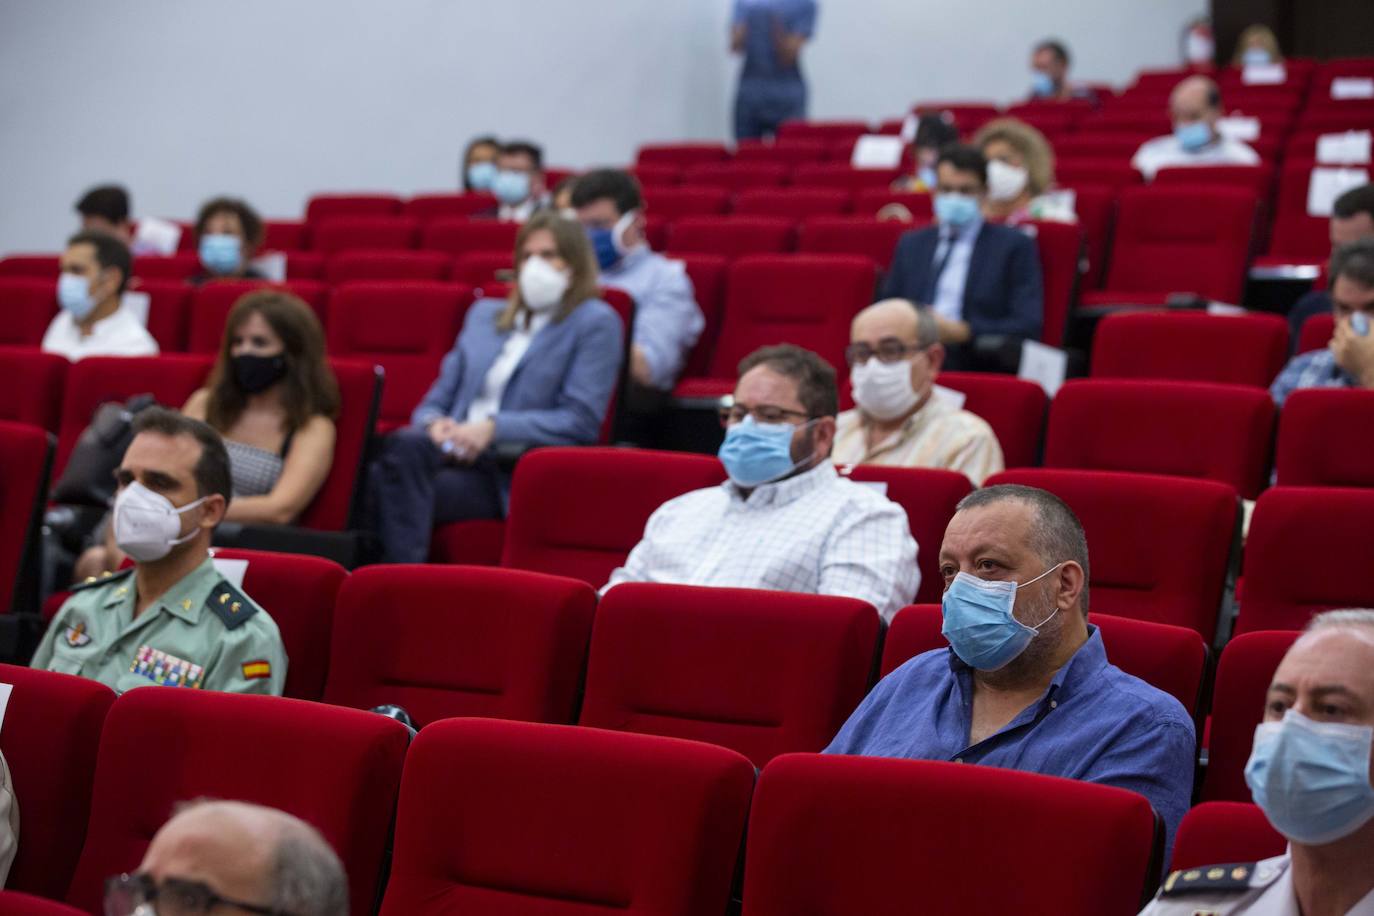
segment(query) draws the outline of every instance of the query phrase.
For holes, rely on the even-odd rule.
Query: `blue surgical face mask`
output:
[[[201,237],[198,248],[199,258],[203,266],[210,272],[223,275],[237,272],[242,264],[242,240],[235,235],[224,233],[211,233]]]
[[[1007,665],[1024,651],[1041,627],[1058,613],[1058,605],[1049,616],[1034,627],[1029,627],[1016,620],[1013,611],[1017,590],[1038,581],[1064,564],[1058,563],[1032,579],[1020,584],[1007,580],[985,580],[960,571],[945,591],[942,600],[943,622],[942,633],[960,659],[973,668],[985,671],[995,671]]]
[[[1033,96],[1040,97],[1045,97],[1053,95],[1056,89],[1055,83],[1052,77],[1048,74],[1039,70],[1033,70],[1031,80],[1031,91]]]
[[[932,190],[936,187],[938,181],[936,171],[932,166],[920,166],[917,171],[917,178],[924,184],[927,189]]]
[[[499,170],[491,183],[490,190],[502,203],[511,206],[517,205],[525,201],[530,195],[531,189],[530,176],[523,172]]]
[[[1254,800],[1274,827],[1291,841],[1312,845],[1328,844],[1349,835],[1374,817],[1374,788],[1370,781],[1371,745],[1374,741],[1374,727],[1334,723],[1316,722],[1290,707],[1281,721],[1261,723],[1256,729],[1252,753],[1244,772]]]
[[[1266,65],[1272,63],[1270,52],[1262,48],[1249,48],[1243,53],[1242,57],[1243,65],[1252,66]]]
[[[65,310],[78,322],[82,321],[92,312],[96,304],[90,293],[90,283],[88,278],[70,273],[62,273],[59,277],[57,287],[57,298],[60,306]]]
[[[979,204],[974,196],[961,193],[942,192],[934,194],[933,209],[939,222],[955,227],[964,227],[979,217]]]
[[[1211,126],[1205,121],[1197,121],[1185,124],[1175,124],[1174,135],[1183,149],[1189,152],[1196,152],[1210,143],[1212,139]]]
[[[748,489],[781,479],[794,471],[801,462],[794,462],[791,453],[792,436],[800,427],[782,423],[760,424],[751,415],[728,429],[718,454],[731,481],[740,487]]]
[[[498,170],[494,162],[487,161],[470,164],[466,171],[466,183],[469,191],[488,191],[492,186]]]

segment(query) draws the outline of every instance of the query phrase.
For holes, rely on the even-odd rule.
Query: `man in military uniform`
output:
[[[1374,610],[1342,610],[1318,615],[1280,663],[1269,689],[1264,722],[1258,727],[1245,775],[1255,800],[1271,823],[1290,843],[1287,854],[1255,863],[1236,863],[1172,872],[1142,916],[1221,916],[1225,914],[1303,916],[1374,916],[1374,767],[1370,762],[1374,740]]]
[[[208,555],[212,532],[223,518],[231,490],[228,457],[220,435],[205,424],[156,407],[138,415],[132,440],[116,473],[119,487],[110,521],[119,547],[137,562],[133,568],[80,584],[52,621],[31,662],[32,667],[87,677],[103,682],[118,692],[152,684],[235,692],[281,695],[288,665],[278,628],[268,613],[223,578]]]

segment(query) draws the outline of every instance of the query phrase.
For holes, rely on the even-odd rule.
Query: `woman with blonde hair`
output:
[[[1237,41],[1231,65],[1239,68],[1249,65],[1257,66],[1284,63],[1284,58],[1276,36],[1270,28],[1262,24],[1252,24],[1243,30]]]
[[[462,520],[502,518],[510,481],[491,453],[495,446],[582,445],[596,442],[623,362],[623,331],[619,315],[599,297],[597,264],[582,226],[551,211],[537,214],[521,227],[515,246],[516,283],[506,300],[484,299],[472,305],[455,344],[443,360],[439,376],[412,415],[411,425],[388,436],[369,482],[372,518],[388,562],[425,562],[433,525]]]
[[[1015,118],[1000,118],[987,123],[975,135],[974,144],[987,158],[987,193],[983,209],[985,218],[990,221],[1015,226],[1030,220],[1076,222],[1071,200],[1065,194],[1049,193],[1054,181],[1054,158],[1050,145],[1042,133],[1028,124]]]

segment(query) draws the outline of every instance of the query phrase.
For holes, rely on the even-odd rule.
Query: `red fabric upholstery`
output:
[[[706,741],[746,754],[759,767],[780,753],[823,750],[865,695],[876,652],[880,618],[869,603],[848,598],[742,589],[711,588],[628,582],[608,591],[596,610],[580,725]]]
[[[827,141],[799,139],[780,143],[771,143],[754,140],[744,140],[739,142],[735,151],[734,162],[768,162],[794,165],[806,162],[819,162],[828,158],[830,147]]]
[[[1314,159],[1286,159],[1280,173],[1270,248],[1272,254],[1292,258],[1324,261],[1329,257],[1331,248],[1328,218],[1309,216],[1307,209],[1308,186],[1311,173],[1316,164]]]
[[[1154,181],[1156,185],[1172,185],[1183,184],[1210,187],[1238,187],[1254,191],[1263,201],[1274,187],[1274,169],[1271,165],[1234,166],[1204,166],[1163,168],[1156,173]]]
[[[1027,225],[1034,230],[1042,273],[1044,293],[1044,316],[1041,342],[1054,347],[1062,346],[1069,316],[1076,296],[1080,266],[1084,248],[1083,230],[1077,225],[1059,222],[1035,222]]]
[[[911,532],[917,543],[921,582],[915,601],[938,601],[944,587],[939,571],[938,555],[945,531],[959,501],[974,489],[970,479],[960,472],[929,468],[911,468],[859,465],[851,469],[849,476],[853,481],[883,485],[887,498],[901,506],[907,514]]]
[[[1249,385],[1267,389],[1288,359],[1289,327],[1283,317],[1265,312],[1228,317],[1197,312],[1141,313],[1117,313],[1106,317],[1098,324],[1092,351],[1092,377],[1105,378],[1164,379]]]
[[[695,187],[682,186],[678,187],[657,188],[645,192],[646,211],[659,218],[674,220],[690,216],[714,216],[726,213],[730,203],[730,192],[724,188],[713,186]]]
[[[863,255],[870,258],[884,271],[889,268],[898,240],[903,233],[913,228],[912,225],[893,220],[878,220],[868,215],[866,210],[862,216],[826,216],[812,217],[801,224],[798,250],[805,253]]]
[[[1100,287],[1106,271],[1108,242],[1115,219],[1116,207],[1116,189],[1105,185],[1090,183],[1076,183],[1072,188],[1075,194],[1074,208],[1078,218],[1078,223],[1084,234],[1086,269],[1083,275],[1083,290],[1092,290]]]
[[[0,911],[10,916],[83,916],[83,911],[49,899],[13,891],[0,891]]]
[[[195,290],[192,297],[187,343],[187,352],[216,354],[221,346],[225,322],[231,309],[243,295],[261,288],[283,289],[300,298],[315,311],[322,323],[327,327],[327,287],[318,282],[305,280],[290,280],[283,284],[266,284],[255,281],[225,281],[208,282]]]
[[[453,260],[443,253],[427,251],[377,251],[355,250],[332,255],[326,263],[324,274],[325,283],[334,284],[362,280],[391,281],[440,281],[448,279]]]
[[[52,283],[55,297],[55,285],[60,269],[60,254],[13,254],[0,258],[0,278],[14,278],[21,277],[47,280]]]
[[[586,583],[542,574],[490,568],[422,565],[382,565],[360,568],[349,576],[339,591],[335,612],[329,674],[324,696],[328,703],[365,708],[391,703],[404,707],[420,726],[445,718],[463,715],[571,723],[597,597]]]
[[[471,251],[458,256],[453,263],[452,276],[454,281],[471,285],[480,295],[483,287],[498,283],[510,283],[514,278],[514,259],[512,250],[494,250],[492,251]]]
[[[134,276],[146,280],[183,281],[203,270],[198,255],[193,252],[184,252],[167,256],[145,255],[134,258],[132,271]]]
[[[124,694],[111,706],[99,745],[88,834],[66,901],[91,911],[98,909],[106,876],[136,869],[153,835],[170,816],[175,803],[202,797],[243,800],[284,810],[314,825],[339,854],[350,882],[351,910],[368,913],[376,898],[386,842],[409,736],[402,724],[379,715],[274,697],[172,689],[137,689]]]
[[[1267,481],[1268,460],[1274,433],[1275,408],[1266,389],[1199,383],[1091,379],[1070,381],[1060,389],[1051,406],[1044,463],[1048,467],[1127,471],[1210,479],[1233,485],[1245,498],[1254,498]]]
[[[334,561],[312,556],[252,550],[217,548],[214,552],[215,558],[244,560],[248,562],[243,581],[243,591],[265,609],[278,625],[289,661],[284,696],[317,702],[323,694],[329,659],[331,629],[336,596],[348,572]]]
[[[287,281],[302,280],[318,280],[322,277],[325,260],[325,256],[318,253],[306,251],[291,251],[286,253],[286,277]]]
[[[399,197],[389,194],[316,194],[309,199],[306,210],[306,222],[312,224],[325,219],[363,217],[361,218],[388,217],[399,215],[402,209],[402,202]]]
[[[1010,376],[967,372],[946,372],[939,375],[939,384],[967,395],[964,408],[984,419],[991,426],[1001,445],[1006,467],[1013,468],[1037,464],[1049,401],[1044,389],[1038,384]]]
[[[1117,153],[1101,159],[1096,155],[1069,155],[1074,149],[1074,138],[1070,137],[1056,144],[1056,151],[1063,147],[1064,157],[1056,160],[1055,168],[1057,180],[1063,184],[1073,186],[1086,184],[1110,188],[1114,193],[1123,188],[1140,185],[1143,181],[1143,175],[1129,164],[1129,154]],[[1121,145],[1121,140],[1114,138],[1106,142],[1113,147]],[[1082,147],[1086,151],[1093,148],[1090,142]]]
[[[442,251],[456,256],[472,251],[498,251],[513,252],[519,224],[491,219],[437,219],[424,226],[421,237],[421,248]]]
[[[420,224],[414,219],[403,217],[338,217],[312,221],[310,238],[313,250],[328,254],[351,249],[398,250],[410,249],[416,246]]]
[[[684,168],[682,181],[686,185],[710,186],[724,188],[734,192],[750,188],[781,186],[786,183],[789,173],[788,166],[777,163],[751,162],[722,162],[691,165]]]
[[[136,290],[149,296],[147,328],[157,342],[161,353],[185,352],[190,314],[190,306],[193,289],[181,280],[144,280]]]
[[[850,209],[851,195],[843,189],[821,188],[787,188],[783,189],[758,189],[742,191],[735,199],[734,212],[743,215],[773,216],[796,220],[817,216],[844,214]]]
[[[925,221],[933,219],[932,195],[927,192],[912,192],[894,191],[889,188],[865,188],[858,191],[855,196],[854,211],[856,215],[876,217],[877,213],[886,205],[894,203],[904,205],[916,221]],[[904,229],[912,227],[904,225]]]
[[[914,107],[918,113],[941,113],[951,117],[962,135],[970,135],[985,123],[1001,115],[999,106],[990,102],[923,102]]]
[[[790,755],[773,761],[760,777],[750,816],[743,899],[743,916],[894,916],[917,913],[1132,913],[1157,876],[1149,873],[1156,846],[1156,817],[1144,797],[1122,789],[998,768],[940,762],[823,755]],[[1018,830],[988,831],[986,819],[969,812],[994,812],[1001,823],[1039,825],[1035,843]],[[1073,880],[1061,880],[1063,861],[1073,861]],[[909,881],[915,862],[926,879]]]
[[[29,276],[0,277],[0,307],[6,319],[0,326],[0,345],[31,347],[38,347],[49,325],[57,313],[56,288],[56,270],[52,278],[42,279]]]
[[[1141,134],[1152,136],[1169,134],[1174,127],[1167,114],[1162,111],[1144,113],[1130,110],[1100,111],[1087,117],[1081,122],[1081,128],[1086,131],[1106,133]]]
[[[1294,391],[1286,400],[1280,415],[1276,457],[1277,483],[1282,486],[1374,487],[1374,469],[1368,461],[1374,433],[1374,391],[1359,389],[1334,389],[1312,388]]]
[[[712,254],[733,258],[754,254],[778,253],[791,250],[794,244],[795,224],[791,220],[769,217],[687,217],[672,222],[668,231],[668,250],[675,254]]]
[[[1330,314],[1317,314],[1306,319],[1301,327],[1297,349],[1298,354],[1326,348],[1334,333],[1334,316]]]
[[[386,916],[467,912],[503,916],[572,916],[612,910],[631,916],[718,916],[726,910],[755,775],[747,760],[730,751],[693,742],[568,727],[466,719],[442,722],[421,731],[408,757],[402,785],[393,865],[381,911]]]
[[[21,841],[7,881],[8,888],[58,898],[65,893],[80,854],[88,819],[96,752],[106,714],[116,695],[108,687],[90,679],[0,664],[0,682],[14,685],[0,736],[0,748],[9,767],[21,810]]]
[[[1019,484],[1048,490],[1065,501],[1083,524],[1090,550],[1090,608],[1127,617],[1191,628],[1210,643],[1214,634],[1238,520],[1238,498],[1234,488],[1218,482],[1151,475],[1048,469],[1016,469],[992,476],[986,484]]]
[[[476,520],[445,525],[434,530],[431,537],[431,547],[430,562],[439,563],[486,566],[499,566],[504,547],[505,520]]]
[[[701,163],[715,163],[727,160],[730,154],[724,145],[719,143],[685,143],[681,144],[648,144],[641,146],[637,152],[636,168],[651,166],[670,166],[680,168]]]
[[[675,165],[641,165],[632,166],[627,171],[635,177],[645,189],[651,188],[672,187],[679,183],[681,172],[681,168]]]
[[[1337,608],[1374,606],[1374,589],[1366,572],[1374,566],[1374,543],[1368,536],[1368,521],[1374,511],[1374,490],[1283,486],[1269,489],[1259,497],[1252,516],[1244,556],[1244,591],[1235,631],[1302,629],[1315,612]]]
[[[1279,663],[1300,634],[1286,631],[1264,631],[1238,634],[1228,642],[1220,655],[1213,694],[1210,734],[1208,741],[1208,764],[1200,795],[1203,801],[1227,800],[1249,802],[1253,798],[1244,779],[1244,767],[1251,753],[1255,728],[1263,719],[1268,689]]]
[[[812,121],[804,120],[788,120],[781,124],[777,132],[777,142],[789,143],[796,141],[802,141],[835,143],[845,140],[852,140],[871,131],[871,126],[868,122],[855,120]]]
[[[268,250],[298,251],[308,247],[308,237],[306,224],[300,220],[279,220],[264,220],[264,232],[263,247]]]
[[[22,378],[24,385],[13,384],[0,387],[0,420],[31,425],[56,433],[60,426],[63,391],[69,364],[64,357],[29,347],[0,346],[0,377],[13,380]]]
[[[1288,841],[1276,831],[1257,805],[1243,802],[1214,801],[1197,804],[1185,814],[1176,835],[1170,869],[1175,870],[1201,868],[1219,863],[1252,862],[1284,854]]]
[[[472,300],[471,288],[457,283],[362,281],[343,284],[333,290],[330,305],[332,319],[327,333],[328,351],[333,355],[367,360],[382,366],[386,373],[379,422],[384,430],[408,424],[410,415],[438,374],[440,362],[453,345]]]
[[[402,213],[406,216],[417,220],[423,223],[438,219],[449,219],[469,217],[487,211],[493,211],[500,205],[495,197],[486,193],[471,192],[467,193],[443,193],[416,195],[405,202]]]
[[[341,398],[341,409],[336,421],[336,439],[333,459],[329,473],[316,496],[297,522],[302,527],[326,531],[342,531],[351,525],[361,477],[362,464],[368,443],[374,432],[374,419],[382,388],[382,375],[370,361],[331,359],[330,366],[338,382]]]
[[[793,184],[799,187],[815,188],[819,187],[843,189],[855,194],[868,188],[887,188],[904,173],[899,169],[854,169],[847,163],[803,163],[794,169],[792,177]]]
[[[0,611],[10,612],[20,596],[15,592],[22,578],[37,578],[39,558],[38,522],[48,491],[50,464],[56,438],[44,429],[29,425],[0,421]]]
[[[728,258],[719,256],[694,254],[680,256],[693,287],[696,301],[704,317],[704,326],[696,344],[689,355],[683,371],[684,378],[704,375],[708,370],[715,345],[719,335],[724,305],[727,273],[729,264]]]

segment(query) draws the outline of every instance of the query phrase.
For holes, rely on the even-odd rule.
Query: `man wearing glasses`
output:
[[[109,916],[129,916],[156,913],[160,916],[239,912],[280,916],[347,916],[349,905],[347,879],[337,855],[315,829],[293,816],[271,808],[240,802],[202,800],[183,805],[152,839],[138,871],[107,880],[104,912]]]
[[[721,409],[726,436],[718,454],[730,479],[720,486],[691,492],[665,503],[649,519],[642,539],[605,587],[632,581],[762,589],[854,597],[871,603],[886,621],[913,599],[919,584],[916,547],[903,509],[875,491],[837,475],[831,460],[838,400],[835,370],[814,353],[789,344],[762,348],[742,360],[731,407]]]
[[[872,464],[901,467],[924,467],[957,470],[967,475],[976,487],[987,477],[1004,470],[1004,458],[995,434],[985,420],[958,407],[955,394],[935,385],[946,352],[938,340],[938,323],[929,308],[917,308],[904,299],[887,299],[870,306],[858,314],[851,325],[851,342],[846,352],[855,407],[838,416],[833,459],[840,464]]]

